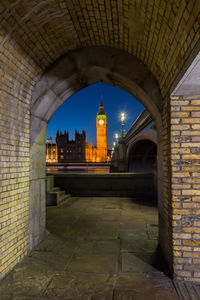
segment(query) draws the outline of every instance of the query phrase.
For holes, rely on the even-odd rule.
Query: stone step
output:
[[[57,198],[57,206],[62,206],[67,203],[67,202],[71,200],[71,195],[69,194],[65,194],[58,200]]]
[[[50,175],[49,175],[46,177],[47,191],[48,192],[54,188],[54,176]]]
[[[58,197],[63,197],[61,196],[65,195],[65,191],[59,191],[58,195],[60,196]]]
[[[57,187],[54,187],[54,176],[47,176],[47,188],[46,201],[46,205],[49,206],[61,206],[65,204],[71,199],[71,195],[64,193],[66,192],[59,189],[61,188]]]
[[[57,190],[52,190],[48,193],[52,194],[56,194],[56,195],[58,199],[63,197],[65,195],[65,191],[61,191],[58,187],[59,190],[55,189]]]
[[[57,195],[57,204],[60,200],[61,202],[61,200],[65,195],[65,191],[60,191],[56,193]]]
[[[48,192],[54,192],[52,193],[56,192],[60,192],[60,188],[58,187],[54,187]]]

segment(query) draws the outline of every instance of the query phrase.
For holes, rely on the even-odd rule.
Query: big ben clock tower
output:
[[[107,117],[105,113],[102,99],[101,97],[101,102],[99,107],[99,111],[96,118],[96,122],[97,138],[97,162],[103,162],[107,161]]]

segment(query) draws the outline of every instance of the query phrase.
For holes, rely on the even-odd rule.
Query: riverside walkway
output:
[[[158,249],[158,221],[157,208],[152,205],[128,198],[86,198],[74,197],[63,207],[47,207],[47,225],[48,233],[46,239],[19,264],[9,274],[0,284],[0,300],[49,300],[62,300],[66,299],[73,300],[98,300],[102,299],[109,300],[172,300],[180,299],[177,295],[175,287],[173,283],[166,274],[165,267]]]

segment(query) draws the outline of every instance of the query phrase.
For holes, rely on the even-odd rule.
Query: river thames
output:
[[[46,166],[46,172],[47,174],[52,173],[58,174],[56,173],[91,173],[95,174],[110,173],[110,166],[73,166],[68,165],[70,166]]]

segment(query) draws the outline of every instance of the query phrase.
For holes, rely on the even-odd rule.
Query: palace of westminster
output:
[[[107,117],[105,113],[102,99],[99,107],[99,111],[96,118],[96,129],[97,147],[91,143],[86,143],[86,132],[82,130],[82,134],[75,130],[75,140],[69,140],[69,133],[65,131],[64,134],[58,130],[56,136],[56,143],[52,143],[52,138],[47,138],[46,151],[46,163],[57,163],[80,162],[105,162],[110,160],[107,151]]]

